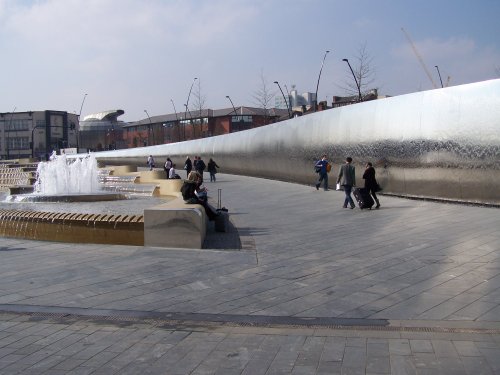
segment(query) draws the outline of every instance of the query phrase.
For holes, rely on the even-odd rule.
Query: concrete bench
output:
[[[153,195],[160,196],[171,196],[176,198],[163,204],[144,209],[144,246],[182,248],[201,249],[205,240],[207,229],[208,219],[203,206],[195,204],[187,204],[183,201],[180,190],[184,180],[180,179],[166,179],[164,170],[156,169],[152,171],[137,171],[137,168],[124,166],[115,166],[110,168],[113,175],[133,175],[137,176],[136,184],[153,184],[157,186]]]
[[[208,219],[203,206],[196,204],[186,204],[182,198],[180,189],[184,180],[163,180],[159,182],[162,195],[166,195],[177,196],[172,200],[163,204],[149,208],[144,210],[144,246],[150,246],[184,248],[201,249],[206,236]]]

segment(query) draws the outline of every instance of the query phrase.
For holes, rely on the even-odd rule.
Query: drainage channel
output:
[[[84,321],[114,324],[149,324],[162,328],[190,329],[194,327],[220,327],[227,326],[265,328],[283,328],[288,329],[299,328],[372,331],[405,332],[492,334],[500,334],[500,328],[474,327],[432,326],[424,326],[404,325],[404,321],[398,321],[398,325],[391,325],[390,320],[380,319],[368,319],[321,317],[313,317],[309,318],[280,316],[261,316],[201,313],[166,312],[127,310],[94,309],[71,307],[43,306],[26,305],[0,304],[0,314],[5,313],[29,316],[31,321],[52,320],[59,322]]]

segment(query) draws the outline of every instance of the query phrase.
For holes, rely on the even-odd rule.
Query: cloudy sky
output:
[[[145,118],[145,109],[152,116],[174,112],[173,102],[178,112],[183,111],[193,78],[198,78],[199,86],[194,88],[205,100],[205,108],[229,108],[228,94],[235,105],[257,106],[254,96],[265,80],[272,91],[276,91],[275,79],[290,90],[294,84],[299,92],[314,92],[325,50],[331,50],[325,61],[318,93],[319,101],[345,94],[343,87],[352,74],[342,58],[348,58],[354,66],[361,47],[365,47],[374,76],[373,86],[382,94],[397,95],[434,88],[401,28],[408,33],[435,83],[440,84],[435,65],[439,67],[444,84],[458,85],[500,77],[500,0],[176,0],[0,0],[0,112],[54,109],[79,113],[85,93],[82,115],[113,109],[124,109],[122,120],[133,121]]]

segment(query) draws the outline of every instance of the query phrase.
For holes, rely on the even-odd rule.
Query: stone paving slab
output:
[[[496,334],[471,334],[467,337],[426,332],[413,336],[396,331],[384,332],[375,330],[309,329],[253,327],[178,324],[174,326],[158,324],[152,321],[132,322],[64,318],[38,317],[22,314],[1,313],[0,318],[0,333],[3,337],[0,343],[0,374],[144,374],[345,374],[350,373],[381,374],[497,374],[500,370],[500,343]]]
[[[381,196],[381,210],[342,209],[343,192],[317,190],[313,187],[255,178],[220,174],[216,183],[206,183],[211,194],[222,188],[223,205],[229,208],[233,230],[225,241],[221,234],[207,239],[214,249],[192,250],[86,244],[81,245],[0,238],[0,305],[43,307],[56,307],[230,316],[317,318],[384,320],[402,326],[498,329],[500,318],[500,209],[412,200]],[[186,339],[201,328],[181,330],[180,343],[144,345],[142,332],[127,345],[118,334],[107,339],[114,352],[99,345],[85,352],[81,343],[73,348],[86,353],[83,358],[61,350],[82,340],[77,331],[65,336],[70,327],[79,328],[78,324],[48,323],[51,328],[38,321],[16,323],[24,317],[19,311],[0,321],[0,373],[148,373],[164,373],[166,365],[174,373],[479,373],[498,373],[499,335],[461,332],[353,331],[319,329],[314,334],[304,333],[297,327],[278,332],[265,328],[243,333],[242,351],[219,351],[205,331],[194,341]],[[330,336],[346,340],[342,359],[338,360],[338,342],[334,354],[321,356]],[[178,335],[177,331],[148,327],[157,335]],[[127,333],[129,328],[105,324],[107,330]],[[223,332],[220,341],[235,339],[235,332]],[[359,336],[358,346],[346,345],[352,335]],[[100,326],[84,323],[86,329],[100,332]],[[381,345],[366,346],[376,339],[385,340]],[[43,345],[54,335],[61,338],[51,344]],[[28,330],[28,324],[39,328],[40,334]],[[298,335],[304,341],[289,341]],[[312,340],[315,335],[326,339]]]

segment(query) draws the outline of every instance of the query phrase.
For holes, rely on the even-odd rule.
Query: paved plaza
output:
[[[210,229],[204,250],[190,250],[45,242],[0,238],[0,374],[423,374],[500,374],[500,209],[381,196],[381,210],[342,209],[343,193],[306,186],[256,178],[219,174],[217,183],[206,183],[213,198],[222,188],[223,205],[229,209],[231,221],[230,233],[217,234]]]

